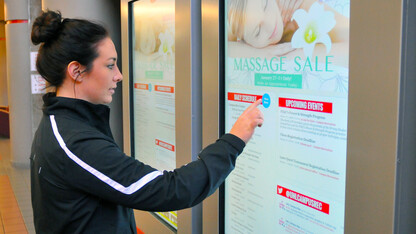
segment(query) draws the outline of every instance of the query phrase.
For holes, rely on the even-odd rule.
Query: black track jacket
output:
[[[172,171],[159,171],[123,153],[113,140],[109,125],[109,108],[104,105],[97,105],[78,99],[56,97],[54,92],[43,96],[44,104],[43,117],[34,138],[31,155],[31,187],[35,229],[37,233],[137,233],[132,208],[149,211],[169,211],[191,207],[199,203],[217,189],[234,167],[237,156],[241,153],[245,145],[242,140],[228,133],[200,152],[199,159]]]

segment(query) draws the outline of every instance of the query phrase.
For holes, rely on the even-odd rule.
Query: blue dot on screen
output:
[[[271,100],[269,94],[265,93],[262,97],[262,104],[264,108],[268,108],[270,106],[271,102]]]

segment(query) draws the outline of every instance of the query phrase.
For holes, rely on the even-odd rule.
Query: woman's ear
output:
[[[80,63],[76,61],[73,61],[69,63],[67,67],[67,74],[69,77],[75,81],[81,82],[82,80],[82,74],[84,70],[84,66],[80,64]]]

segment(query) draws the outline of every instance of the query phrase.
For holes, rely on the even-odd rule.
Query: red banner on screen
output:
[[[134,87],[137,89],[148,90],[149,89],[149,85],[148,84],[138,83],[134,83]]]
[[[281,186],[277,185],[277,194],[304,205],[324,213],[329,214],[329,204],[323,202],[307,196],[294,191],[288,189]]]
[[[317,101],[308,100],[304,100],[287,98],[279,98],[279,107],[304,110],[309,111],[319,112],[326,113],[332,113],[333,107],[333,103]]]
[[[155,85],[155,91],[159,92],[174,93],[174,87],[169,86]]]
[[[175,146],[166,142],[162,141],[158,139],[155,139],[155,143],[156,145],[169,150],[174,152],[175,150]]]
[[[241,93],[233,93],[229,92],[228,95],[228,99],[229,101],[233,101],[249,103],[253,103],[259,99],[262,99],[262,95],[243,94]]]

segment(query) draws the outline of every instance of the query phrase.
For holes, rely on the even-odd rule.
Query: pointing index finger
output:
[[[261,98],[257,100],[248,107],[245,111],[246,112],[250,111],[258,107],[262,102],[262,98]]]

